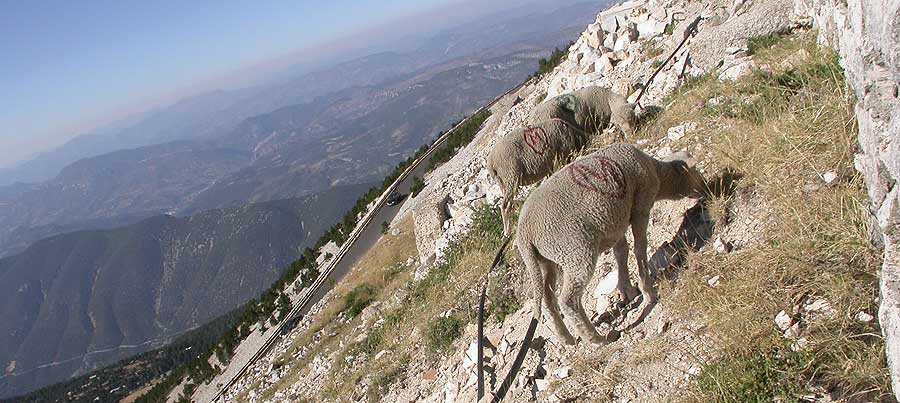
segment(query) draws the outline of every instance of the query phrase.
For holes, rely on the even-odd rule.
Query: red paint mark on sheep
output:
[[[625,183],[621,168],[617,163],[607,158],[600,157],[577,161],[569,165],[567,171],[572,181],[578,186],[591,191],[600,192],[617,199],[622,199],[625,195]],[[595,159],[599,169],[588,163]]]
[[[523,137],[526,143],[536,155],[543,156],[549,148],[548,139],[546,132],[542,127],[526,127],[523,133]]]

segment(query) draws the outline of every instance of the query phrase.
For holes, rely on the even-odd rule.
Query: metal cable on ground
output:
[[[477,339],[476,343],[477,347],[477,395],[479,400],[484,396],[484,379],[483,356],[483,345],[484,335],[483,331],[484,313],[484,305],[486,294],[486,290],[489,279],[486,277],[480,294],[478,306],[477,321]],[[498,265],[506,248],[513,237],[509,234],[505,239],[498,251],[488,271],[487,276],[489,276]]]
[[[683,46],[696,29],[701,21],[701,17],[697,16],[694,21],[689,24],[684,33],[683,39],[673,52],[669,56],[654,72],[643,86],[637,98],[635,99],[634,104],[639,105],[640,100],[655,77],[668,63],[677,53]]]
[[[528,351],[539,321],[537,317],[532,317],[525,335],[512,365],[498,388],[493,394],[491,402],[496,403],[503,399],[511,386],[520,370]],[[477,398],[479,402],[484,396],[483,344],[484,338],[483,326],[484,318],[484,304],[488,280],[487,277],[482,287],[478,303],[477,324]],[[506,238],[496,254],[487,274],[488,276],[499,264],[503,254],[512,238],[512,234]]]

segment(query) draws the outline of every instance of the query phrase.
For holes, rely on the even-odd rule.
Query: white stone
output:
[[[594,64],[594,71],[604,73],[608,73],[614,69],[614,66],[608,54],[605,54],[600,56]]]
[[[836,312],[828,301],[823,299],[818,299],[803,306],[803,311],[809,320],[814,320],[820,317],[834,317]]]
[[[632,39],[627,35],[619,35],[615,41],[612,47],[613,50],[616,51],[624,50],[632,43]]]
[[[617,286],[618,278],[617,270],[612,270],[604,276],[598,283],[593,293],[594,297],[598,299],[603,296],[611,294],[615,291]]]
[[[548,389],[550,385],[550,381],[543,379],[535,379],[534,381],[536,387],[538,391],[544,391]]]
[[[607,16],[605,17],[601,16],[598,20],[603,31],[612,33],[618,31],[618,25],[615,16]]]
[[[669,327],[669,322],[665,320],[661,320],[658,322],[657,329],[657,334],[661,334],[667,331]]]
[[[794,322],[788,329],[784,331],[783,336],[784,338],[793,339],[797,339],[800,335],[801,334],[800,323],[798,322]]]
[[[866,312],[860,312],[859,311],[855,317],[858,321],[866,323],[868,323],[874,320],[874,316]]]
[[[648,19],[637,24],[637,30],[640,37],[645,38],[651,38],[661,34],[665,31],[666,26],[665,22],[653,19]]]
[[[732,64],[722,70],[718,77],[722,81],[734,81],[741,77],[751,74],[755,65],[751,58],[743,58],[737,60]]]
[[[782,310],[775,316],[775,322],[778,328],[782,331],[786,331],[791,325],[793,322],[792,318],[786,311]]]
[[[563,367],[560,367],[553,371],[553,375],[560,379],[564,379],[568,378],[571,374],[571,367],[567,366]]]
[[[656,152],[657,157],[664,157],[669,155],[673,153],[672,152],[671,148],[667,146],[664,146],[659,148]]]
[[[485,194],[485,200],[490,204],[496,204],[502,197],[502,190],[499,184],[494,183],[487,188]]]
[[[721,277],[720,275],[715,275],[707,280],[707,284],[711,287],[715,287],[719,284]]]
[[[720,237],[717,237],[714,242],[713,247],[714,247],[714,251],[719,254],[727,253],[728,251],[728,246],[724,243]]]
[[[603,30],[599,29],[592,32],[588,30],[586,40],[588,45],[594,49],[600,49],[604,42],[606,36]]]
[[[604,38],[603,46],[610,49],[615,49],[616,44],[618,40],[618,34],[614,32],[613,32],[609,34]]]
[[[477,357],[478,351],[477,346],[477,342],[473,341],[470,345],[466,351],[466,356],[474,362],[477,362]]]
[[[455,402],[459,392],[459,388],[457,384],[452,382],[449,382],[444,385],[444,403],[453,403]]]
[[[828,171],[823,174],[822,179],[826,182],[824,183],[830,184],[834,182],[837,178],[838,176],[836,172],[832,171]]]
[[[791,345],[790,347],[792,351],[796,352],[805,349],[808,345],[809,343],[807,338],[805,337],[798,337]]]
[[[683,123],[683,124],[671,127],[667,131],[667,138],[672,141],[676,141],[681,139],[686,135],[688,131],[695,129],[697,125],[693,122]]]

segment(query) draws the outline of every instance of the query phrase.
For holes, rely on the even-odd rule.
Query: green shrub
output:
[[[765,35],[748,39],[748,53],[752,55],[763,49],[771,48],[773,46],[784,36],[775,32],[771,34]]]
[[[440,317],[433,320],[429,323],[426,336],[427,340],[427,344],[431,350],[438,352],[443,352],[450,348],[455,340],[462,334],[464,324],[463,320],[453,316]]]
[[[459,127],[455,127],[442,146],[435,150],[429,160],[427,171],[430,171],[439,165],[449,160],[456,154],[457,150],[468,144],[478,132],[485,121],[491,114],[490,109],[485,109],[472,116],[465,119]]]
[[[553,71],[553,69],[557,67],[567,55],[567,50],[561,50],[558,48],[554,48],[550,55],[549,59],[545,58],[540,59],[538,63],[538,69],[534,76],[537,77],[542,76]],[[569,46],[571,46],[575,42],[570,42]]]
[[[704,368],[697,378],[697,384],[707,397],[714,397],[713,402],[770,402],[777,398],[782,402],[799,402],[806,383],[801,375],[809,360],[800,354],[785,348],[778,351],[773,351],[739,359],[719,361],[715,364]]]
[[[419,177],[414,175],[413,179],[413,183],[410,188],[410,192],[411,196],[412,197],[416,196],[425,186],[425,182]]]
[[[344,296],[344,302],[345,306],[344,311],[348,318],[353,318],[360,314],[374,299],[375,295],[375,289],[369,285],[364,284],[359,286],[358,286]]]

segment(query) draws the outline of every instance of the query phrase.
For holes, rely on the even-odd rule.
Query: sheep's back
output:
[[[528,124],[533,125],[554,119],[562,119],[574,125],[578,125],[574,112],[561,106],[559,97],[555,97],[548,100],[546,100],[534,108],[528,121]],[[567,96],[572,94],[562,94]]]
[[[577,105],[574,117],[577,123],[587,131],[591,133],[601,131],[607,127],[611,117],[610,98],[617,95],[604,87],[593,86],[581,89],[575,92],[577,101]]]
[[[532,192],[521,209],[517,236],[525,236],[541,248],[543,254],[559,254],[576,244],[589,244],[596,248],[606,248],[622,236],[629,223],[634,204],[636,188],[643,185],[644,177],[656,174],[648,172],[647,159],[651,157],[629,145],[617,144],[590,154],[567,165],[555,173]]]

